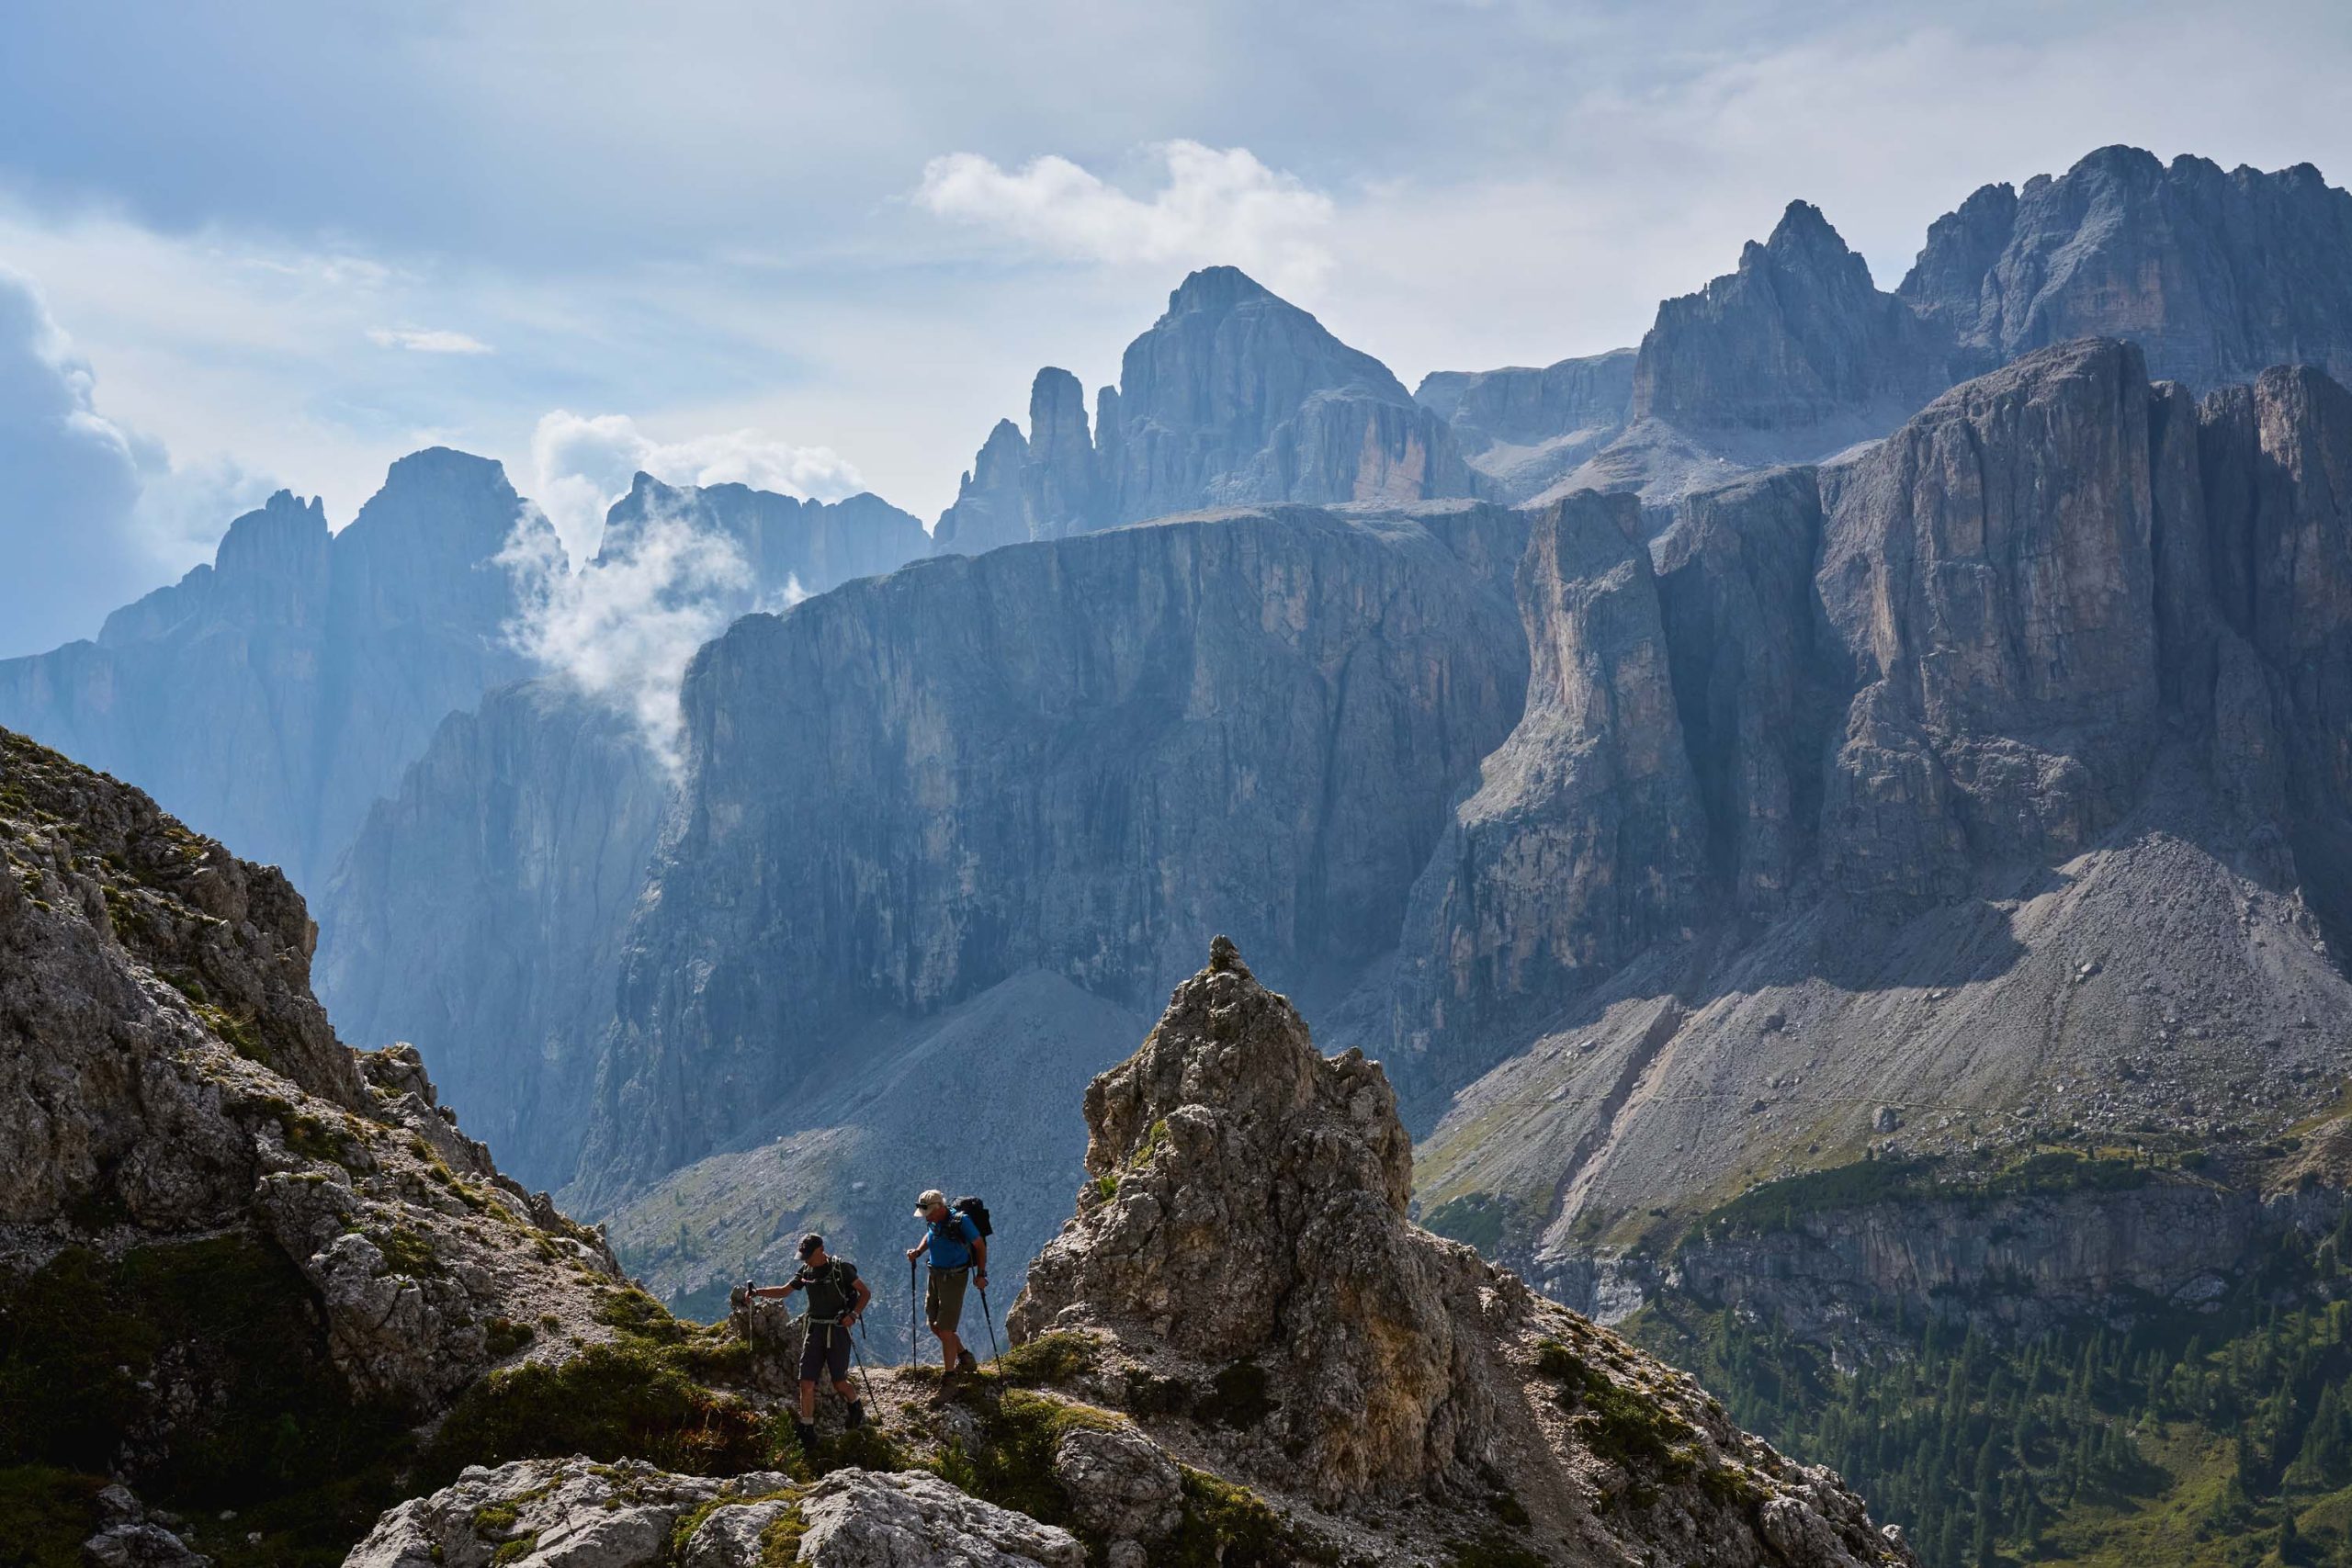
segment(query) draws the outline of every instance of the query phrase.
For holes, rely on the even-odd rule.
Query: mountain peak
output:
[[[1170,315],[1193,310],[1223,311],[1250,301],[1263,299],[1288,304],[1237,267],[1224,265],[1200,268],[1190,274],[1169,298]]]
[[[402,484],[468,479],[483,484],[505,485],[506,478],[501,462],[447,446],[436,446],[413,452],[395,460],[388,469],[385,490]]]
[[[1848,265],[1854,254],[1817,206],[1803,200],[1791,200],[1762,249],[1776,260],[1818,266],[1842,267]]]
[[[322,501],[314,497],[306,502],[288,490],[280,490],[269,497],[263,506],[233,519],[215,550],[215,571],[231,574],[268,569],[268,562],[284,560],[311,547],[322,558],[330,536]]]
[[[2130,144],[2115,143],[2096,149],[2083,156],[2068,171],[2068,176],[2102,174],[2117,176],[2135,175],[2146,179],[2159,178],[2166,170],[2163,161],[2151,152]]]

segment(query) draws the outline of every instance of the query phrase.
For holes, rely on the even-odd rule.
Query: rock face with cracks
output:
[[[108,1467],[143,1489],[149,1474],[186,1474],[191,1449],[223,1445],[222,1423],[265,1424],[277,1414],[228,1408],[253,1389],[331,1388],[324,1404],[420,1420],[548,1327],[602,1338],[591,1292],[619,1276],[605,1243],[499,1172],[482,1145],[460,1133],[407,1045],[359,1056],[339,1043],[307,984],[315,930],[288,880],[185,829],[140,792],[0,730],[0,1314],[11,1337],[0,1367],[0,1461]],[[249,1314],[216,1335],[188,1325],[221,1310]]]
[[[1534,1294],[1515,1278],[1408,1221],[1412,1154],[1382,1069],[1354,1051],[1321,1057],[1287,999],[1260,986],[1229,940],[1216,939],[1207,968],[1182,985],[1142,1049],[1088,1090],[1089,1174],[1077,1215],[1037,1260],[1008,1322],[1016,1344],[1069,1334],[1125,1364],[1121,1378],[1097,1367],[1089,1389],[1123,1389],[1129,1415],[1150,1439],[1212,1462],[1331,1522],[1377,1520],[1399,1496],[1420,1496],[1447,1510],[1456,1531],[1498,1491],[1525,1511],[1511,1545],[1548,1562],[1611,1562],[1649,1550],[1679,1563],[1755,1562],[1768,1553],[1798,1563],[1908,1562],[1898,1534],[1873,1529],[1861,1505],[1826,1472],[1797,1467],[1735,1427],[1689,1381]],[[1418,1562],[1408,1530],[1374,1555],[1377,1561]]]

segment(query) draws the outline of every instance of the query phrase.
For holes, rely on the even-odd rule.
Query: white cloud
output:
[[[380,346],[422,353],[444,355],[487,355],[494,352],[490,345],[466,333],[448,330],[401,327],[370,329],[367,333],[368,338]]]
[[[519,530],[500,558],[516,580],[526,609],[507,631],[512,644],[545,669],[634,718],[648,747],[674,773],[682,763],[679,684],[695,651],[738,616],[754,609],[786,609],[806,597],[796,577],[768,604],[755,601],[756,575],[734,540],[691,519],[657,511],[650,515],[626,552],[571,572],[561,550],[543,530]]]
[[[1100,262],[1187,267],[1221,263],[1238,265],[1281,293],[1312,294],[1333,265],[1327,236],[1336,210],[1330,197],[1267,165],[1245,148],[1217,149],[1181,139],[1154,148],[1165,164],[1167,182],[1147,199],[1128,194],[1066,158],[1046,154],[1012,172],[977,153],[958,152],[931,159],[914,200],[934,215],[994,229],[1051,254]]]
[[[734,483],[803,499],[836,501],[866,488],[856,468],[829,448],[795,446],[756,430],[746,429],[664,443],[647,436],[626,414],[584,417],[559,408],[539,419],[532,441],[538,502],[576,560],[594,556],[607,508],[629,490],[635,475],[641,470],[666,483],[702,485]]]
[[[161,442],[99,412],[94,371],[79,358],[30,280],[0,269],[0,544],[11,569],[0,576],[0,658],[34,652],[96,633],[107,612],[206,558],[229,518],[267,492],[267,483],[227,460],[175,465]]]

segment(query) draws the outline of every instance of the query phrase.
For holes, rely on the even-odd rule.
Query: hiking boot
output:
[[[816,1443],[817,1435],[816,1428],[812,1423],[796,1420],[794,1424],[797,1440],[804,1451],[813,1450]]]
[[[864,1427],[866,1418],[865,1406],[862,1402],[852,1402],[847,1405],[844,1425],[847,1429],[854,1429]]]
[[[978,1372],[978,1365],[973,1352],[967,1348],[960,1349],[957,1369],[959,1374],[971,1374]]]
[[[928,1402],[933,1407],[944,1406],[952,1401],[957,1386],[957,1375],[953,1373],[944,1373],[937,1387]]]

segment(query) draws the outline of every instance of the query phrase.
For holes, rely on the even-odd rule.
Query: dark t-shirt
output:
[[[853,1309],[857,1271],[854,1265],[835,1258],[821,1269],[814,1270],[803,1268],[794,1280],[807,1292],[808,1316],[819,1321],[835,1321]]]

